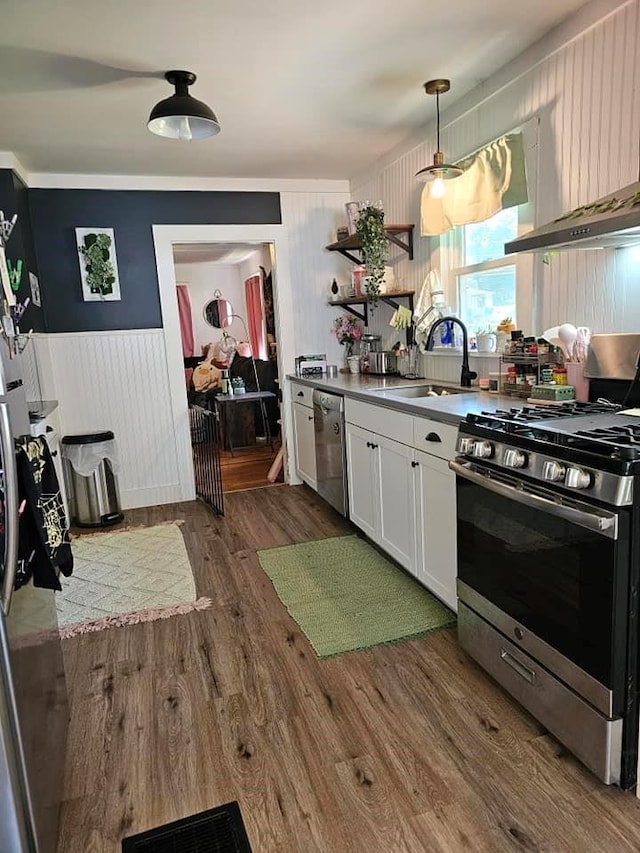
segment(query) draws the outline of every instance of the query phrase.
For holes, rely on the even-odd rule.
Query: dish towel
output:
[[[17,586],[22,586],[33,576],[33,586],[58,590],[62,589],[58,576],[60,572],[65,576],[71,575],[73,568],[73,559],[67,522],[56,473],[47,443],[42,437],[33,437],[25,435],[16,440],[20,509]]]

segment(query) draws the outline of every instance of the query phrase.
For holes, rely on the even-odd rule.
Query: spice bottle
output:
[[[553,375],[554,381],[556,385],[567,385],[567,371],[566,367],[559,366],[554,368]]]

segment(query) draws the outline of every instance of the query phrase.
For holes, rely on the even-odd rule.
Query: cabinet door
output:
[[[380,508],[378,534],[377,540],[381,547],[404,567],[413,573],[415,572],[414,493],[414,468],[411,464],[414,458],[414,448],[374,434],[372,438],[376,447],[375,452],[378,458],[378,499]]]
[[[455,475],[449,470],[447,461],[416,450],[415,459],[418,465],[415,471],[415,508],[417,576],[420,581],[451,608],[457,611],[456,585],[457,565],[456,510],[456,490]]]
[[[293,404],[296,467],[302,479],[315,489],[317,487],[316,480],[316,466],[313,409],[309,408],[298,403]]]
[[[346,424],[347,466],[350,520],[358,526],[370,538],[377,542],[378,511],[377,502],[377,457],[373,446],[375,437],[370,432],[351,424]]]

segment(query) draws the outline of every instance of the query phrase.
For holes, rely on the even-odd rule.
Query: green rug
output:
[[[258,556],[262,567],[273,583],[279,597],[311,643],[319,658],[371,647],[380,644],[415,638],[428,632],[455,624],[456,616],[416,581],[386,559],[366,542],[356,536],[345,536],[258,551]]]

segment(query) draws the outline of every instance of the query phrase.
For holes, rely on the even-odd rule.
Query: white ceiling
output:
[[[241,264],[261,249],[261,244],[237,243],[221,243],[173,244],[173,251],[174,260],[175,264],[198,263]]]
[[[450,77],[453,90],[440,101],[443,109],[494,72],[579,7],[585,0],[536,0],[535,4],[505,0],[459,0],[439,4],[416,0],[195,0],[180,4],[170,0],[25,0],[2,5],[0,36],[0,149],[14,152],[29,171],[44,172],[275,178],[345,178],[364,169],[433,115],[434,102],[423,93],[422,83],[432,77]],[[171,67],[192,70],[199,76],[191,94],[213,107],[223,128],[218,137],[186,143],[157,138],[147,131],[145,122],[153,105],[173,92],[161,75]]]

